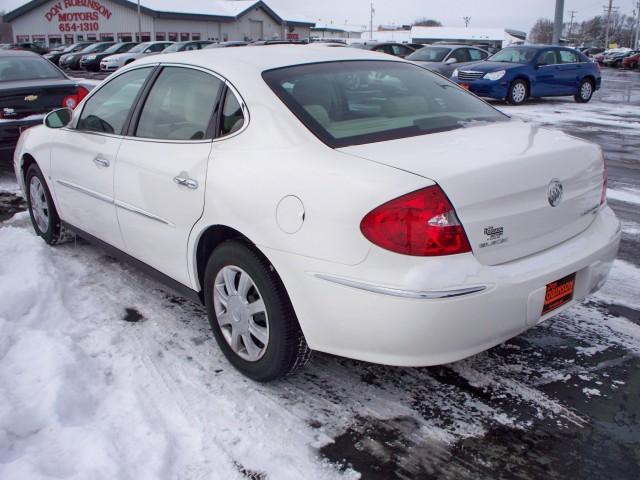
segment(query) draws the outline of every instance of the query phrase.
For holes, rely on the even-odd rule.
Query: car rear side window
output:
[[[279,97],[315,135],[330,146],[335,148],[420,135],[470,126],[478,121],[487,122],[506,120],[506,116],[449,81],[416,65],[392,61],[344,61],[312,64],[281,68],[264,72],[263,78]]]
[[[207,138],[207,132],[223,83],[217,77],[198,70],[180,67],[165,67],[162,71],[153,85],[142,109],[135,134],[138,137],[168,140],[201,140]]]
[[[471,62],[472,61],[477,61],[485,59],[488,55],[484,52],[480,50],[476,49],[468,49],[469,54]]]
[[[121,134],[133,103],[153,68],[148,67],[133,70],[122,74],[107,83],[88,99],[83,108],[77,127],[80,130],[116,134]]]
[[[568,50],[560,50],[559,53],[560,59],[560,63],[577,63],[578,61],[577,55],[575,53]]]
[[[221,137],[229,135],[238,131],[244,124],[245,120],[241,104],[235,95],[232,91],[228,89],[222,113],[219,136]]]

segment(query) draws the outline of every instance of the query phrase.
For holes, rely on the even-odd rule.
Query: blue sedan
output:
[[[553,46],[518,46],[505,48],[483,62],[461,68],[453,72],[452,79],[478,96],[503,99],[514,105],[523,104],[529,97],[563,96],[573,96],[578,103],[586,103],[601,86],[601,76],[598,64],[591,61],[583,54],[573,49]]]

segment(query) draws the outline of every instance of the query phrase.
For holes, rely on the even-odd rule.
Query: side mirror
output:
[[[61,128],[67,126],[71,121],[73,113],[71,109],[65,108],[54,110],[48,113],[44,119],[44,125],[50,128]]]
[[[445,62],[446,65],[449,65],[457,63],[457,59],[452,57],[450,58],[448,58]]]

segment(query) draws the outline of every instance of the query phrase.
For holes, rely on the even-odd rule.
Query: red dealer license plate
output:
[[[575,273],[557,281],[549,283],[546,287],[546,291],[543,309],[542,312],[543,315],[558,308],[563,305],[569,302],[573,297],[575,281]]]

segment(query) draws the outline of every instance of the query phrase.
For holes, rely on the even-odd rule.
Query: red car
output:
[[[602,53],[594,56],[593,59],[596,63],[601,64],[603,63],[604,59],[604,54]]]
[[[623,59],[623,68],[630,69],[637,68],[640,62],[640,52],[638,52],[634,54],[627,57]]]

